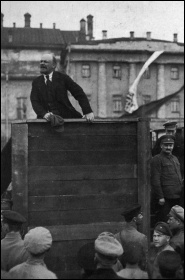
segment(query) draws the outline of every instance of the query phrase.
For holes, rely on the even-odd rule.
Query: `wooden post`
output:
[[[13,188],[12,195],[14,204],[13,205],[13,210],[18,212],[23,215],[27,220],[28,218],[28,125],[25,123],[16,124],[12,124],[12,184]]]
[[[147,235],[149,241],[150,239],[150,186],[150,163],[151,153],[150,134],[149,121],[146,120],[148,119],[139,119],[138,124],[137,138],[138,140],[138,201],[142,206],[143,216],[144,216],[142,228],[142,232]]]

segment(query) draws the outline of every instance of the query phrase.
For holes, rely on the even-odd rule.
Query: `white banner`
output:
[[[129,92],[126,97],[126,101],[125,110],[126,112],[131,113],[136,110],[138,109],[137,96],[137,87],[142,75],[153,61],[157,59],[164,51],[164,50],[160,51],[155,51],[151,56],[145,63],[139,73],[137,77],[132,85],[129,90]]]

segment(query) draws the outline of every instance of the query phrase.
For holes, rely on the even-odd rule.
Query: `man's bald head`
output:
[[[56,59],[54,55],[49,53],[47,54],[43,54],[41,58],[40,65],[40,72],[41,74],[45,74],[45,75],[49,74],[55,70],[56,66]]]

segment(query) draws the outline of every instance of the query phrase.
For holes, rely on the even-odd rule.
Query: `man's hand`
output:
[[[93,122],[94,120],[94,116],[93,112],[90,113],[85,115],[86,120],[89,122]]]
[[[45,114],[43,118],[47,120],[48,121],[50,121],[50,115],[54,115],[53,114],[52,112],[49,112]]]
[[[163,198],[159,199],[159,203],[158,201],[159,205],[164,205],[165,204],[165,200],[166,199]]]

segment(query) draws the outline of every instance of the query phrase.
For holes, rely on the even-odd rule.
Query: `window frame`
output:
[[[116,79],[121,79],[122,75],[122,72],[121,65],[117,64],[114,64],[112,67],[112,77]],[[118,75],[115,74],[118,72]],[[117,67],[119,69],[116,69]],[[117,72],[114,71],[116,70]]]
[[[91,76],[91,71],[90,64],[82,64],[81,72],[82,78],[90,78]],[[85,67],[88,67],[88,69],[85,69]],[[86,71],[88,71],[87,75],[86,72]]]
[[[123,107],[122,96],[120,95],[113,95],[112,98],[113,109],[113,113],[122,113],[123,111]]]

